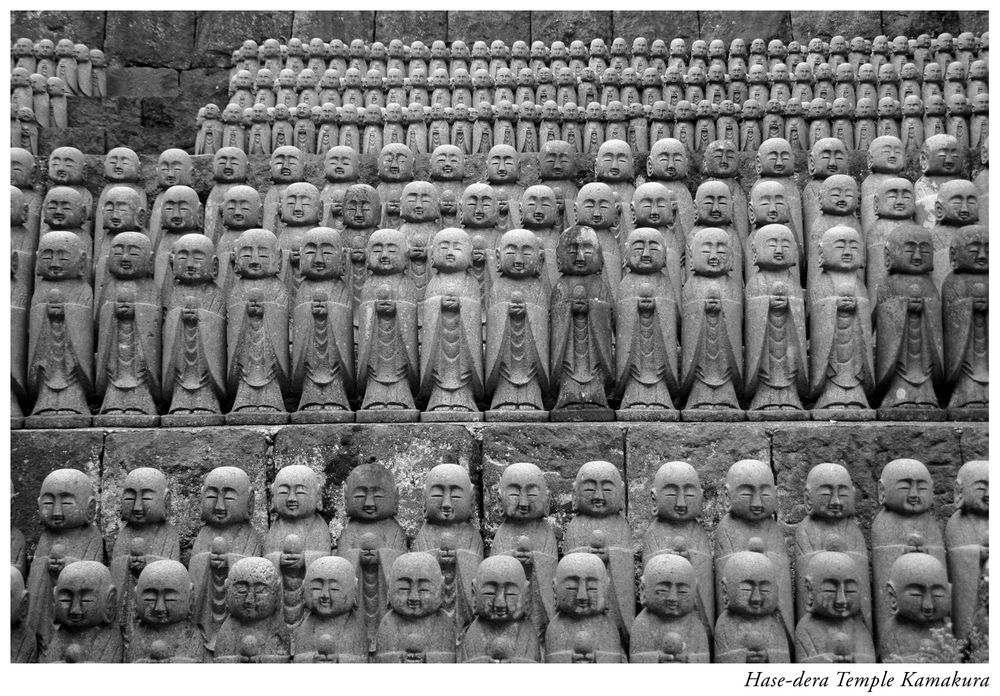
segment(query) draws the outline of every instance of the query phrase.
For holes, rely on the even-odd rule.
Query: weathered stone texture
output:
[[[269,38],[274,38],[284,43],[291,34],[293,23],[293,15],[291,11],[275,12],[220,11],[197,12],[192,61],[191,65],[195,67],[226,67],[230,65],[232,51],[240,47],[245,40],[252,39],[260,43]]]
[[[527,36],[530,25],[530,12],[526,11],[449,11],[447,17],[448,43],[462,39],[470,48],[474,41],[481,40],[489,44],[494,40],[502,40],[509,46],[516,40],[529,41]]]
[[[195,13],[190,11],[166,11],[144,12],[112,11],[107,13],[107,36],[104,50],[109,64],[157,66],[185,69],[191,66],[194,53],[195,23]]]
[[[183,98],[203,105],[210,103],[225,105],[228,101],[229,70],[220,68],[200,68],[179,72],[179,93]],[[190,119],[193,123],[195,118]]]
[[[970,31],[978,34],[989,30],[989,13],[985,11],[958,11],[958,16],[959,20],[956,32]]]
[[[375,11],[375,39],[386,44],[393,39],[399,39],[408,45],[415,40],[420,40],[428,46],[436,39],[445,39],[447,35],[447,11]]]
[[[147,96],[169,98],[179,96],[179,75],[183,74],[174,69],[164,68],[134,67],[130,68],[113,68],[108,71],[108,97],[143,97]]]
[[[821,38],[827,41],[834,36],[841,35],[849,40],[856,36],[871,38],[882,33],[881,18],[880,13],[868,11],[806,11],[792,10],[791,15],[791,38],[801,43],[804,47],[811,38]],[[784,39],[786,43],[790,39]]]
[[[105,40],[105,25],[107,12],[102,11],[12,11],[10,15],[11,41],[24,37],[37,41],[46,38],[56,41],[63,38],[70,38],[76,43],[83,43],[90,48],[103,49]]]
[[[296,10],[293,18],[292,35],[304,40],[318,37],[327,42],[333,39],[338,38],[346,42],[359,37],[367,42],[373,41],[375,12],[371,10],[304,11]]]
[[[962,30],[958,11],[936,11],[898,10],[882,12],[882,33],[891,38],[900,34],[913,38],[921,34],[926,33],[934,37],[943,32],[950,32],[955,35]]]
[[[613,11],[612,16],[613,33],[615,37],[624,37],[631,50],[632,38],[645,37],[650,45],[656,39],[661,39],[669,43],[672,38],[683,38],[689,41],[699,38],[699,13],[695,11],[648,11],[644,12],[628,10],[624,11]]]
[[[39,155],[46,156],[59,147],[70,146],[75,147],[84,152],[106,152],[106,146],[105,129],[101,127],[92,127],[78,128],[68,127],[61,129],[39,129],[38,148]]]
[[[609,43],[613,38],[612,13],[608,11],[531,11],[530,16],[532,41],[540,40],[548,44],[558,39],[569,45],[572,40],[582,40],[588,45],[593,38],[601,38]]]
[[[761,38],[767,41],[774,38],[779,38],[787,42],[792,32],[791,13],[787,11],[772,10],[774,11],[748,11],[744,12],[722,11],[709,11],[699,12],[701,38],[707,41],[719,38],[728,43],[735,38],[742,38],[748,43],[755,38]]]

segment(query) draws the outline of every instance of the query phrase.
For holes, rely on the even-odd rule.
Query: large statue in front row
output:
[[[951,613],[951,587],[944,564],[933,555],[912,550],[895,559],[888,573],[888,578],[884,588],[875,588],[886,593],[889,613],[878,641],[879,656],[882,661],[898,660],[907,663],[916,662],[924,657],[922,648],[929,643],[933,645],[932,629],[943,629]]]
[[[333,556],[325,556],[313,560],[305,571],[304,582],[304,593],[308,612],[302,621],[292,629],[291,642],[291,652],[294,662],[319,662],[360,663],[367,662],[368,648],[363,619],[357,608],[356,586],[358,581],[351,563],[346,559]]]
[[[640,593],[643,609],[635,619],[631,636],[629,661],[635,663],[681,662],[689,663],[708,663],[710,648],[709,633],[710,625],[705,623],[705,614],[701,611],[697,575],[691,563],[683,556],[672,553],[664,553],[649,559],[645,566],[641,580]]]
[[[517,663],[536,663],[541,661],[539,636],[530,618],[525,615],[528,602],[529,588],[522,565],[515,559],[506,555],[494,555],[481,563],[473,580],[474,602],[476,617],[461,638],[457,662],[479,663],[499,661]]]
[[[58,627],[52,635],[51,642],[40,651],[39,662],[64,662],[121,663],[123,656],[123,644],[120,629],[116,620],[117,593],[108,568],[98,561],[81,560],[66,565],[60,573],[53,589],[51,601],[55,604],[54,619]],[[73,646],[81,651],[81,655],[73,655]]]
[[[989,510],[988,506],[989,486],[989,463],[985,460],[975,460],[964,463],[957,473],[955,481],[955,500],[956,510],[946,524],[945,531],[948,571],[953,584],[952,603],[954,632],[957,637],[966,639],[973,625],[977,604],[979,584],[988,574]]]
[[[606,569],[599,556],[591,553],[569,553],[560,560],[556,569],[555,580],[556,613],[546,630],[544,646],[546,650],[545,661],[552,663],[571,663],[577,661],[578,648],[586,648],[587,661],[603,663],[619,663],[627,661],[616,625],[607,612],[608,578]]]
[[[225,581],[225,604],[229,612],[210,644],[216,662],[280,663],[289,662],[291,657],[290,634],[282,618],[281,605],[281,579],[278,571],[270,561],[256,556],[238,559],[231,567]]]
[[[11,622],[10,645],[10,664],[22,664],[33,663],[36,659],[36,637],[33,631],[29,630],[25,623],[28,611],[29,599],[21,569],[11,564],[10,577],[10,604]]]
[[[178,560],[161,559],[150,562],[140,571],[135,585],[134,610],[137,621],[133,627],[125,652],[125,662],[160,662],[183,663],[202,662],[205,653],[204,637],[198,627],[191,621],[192,595],[193,588],[188,571]]]
[[[955,232],[950,244],[952,272],[945,279],[942,287],[944,350],[944,380],[951,393],[948,405],[949,416],[955,418],[988,419],[989,393],[988,333],[989,327],[988,304],[988,234],[986,226],[975,225],[960,228]]]
[[[456,632],[453,621],[442,608],[442,595],[444,579],[437,560],[430,552],[403,553],[393,562],[389,576],[390,596],[390,610],[381,621],[377,635],[375,661],[381,663],[421,662],[432,663],[453,663],[455,659]]]

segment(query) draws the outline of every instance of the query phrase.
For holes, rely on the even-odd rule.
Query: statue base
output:
[[[280,411],[239,411],[230,413],[225,416],[225,421],[227,425],[281,425],[289,423],[289,412]]]
[[[746,419],[753,422],[772,421],[793,421],[810,420],[810,413],[804,410],[757,409],[759,410],[750,410],[746,412]]]
[[[848,409],[818,409],[810,411],[811,416],[813,421],[872,421],[876,419],[876,413],[874,409],[867,408],[863,409]]]
[[[368,409],[357,411],[355,415],[357,423],[403,423],[418,422],[420,419],[420,414],[418,410],[414,409]]]
[[[138,428],[157,427],[160,423],[160,417],[156,415],[142,414],[99,414],[93,417],[93,425],[96,427],[111,427]]]
[[[878,420],[889,421],[943,421],[946,417],[945,411],[937,408],[920,408],[890,407],[877,409],[877,414]]]
[[[592,408],[580,408],[578,409],[568,408],[552,410],[549,415],[552,422],[610,422],[615,420],[615,411],[609,408],[601,407],[596,407]]]
[[[454,410],[436,410],[424,412],[420,414],[420,422],[483,422],[483,413],[476,411]]]
[[[948,408],[946,411],[948,420],[957,421],[989,421],[989,412],[988,408]]]
[[[355,412],[347,410],[332,410],[317,409],[313,410],[299,411],[290,414],[290,422],[294,424],[346,423],[355,421]]]
[[[10,429],[14,430],[23,428],[24,418],[20,416],[10,416]]]
[[[213,426],[225,425],[226,422],[224,414],[214,413],[179,413],[177,414],[165,414],[160,417],[160,425],[164,427],[190,427]]]
[[[64,415],[31,415],[24,418],[23,425],[24,429],[64,429],[87,428],[91,426],[92,419],[90,415],[74,414],[66,414]]]
[[[658,409],[648,408],[630,408],[615,411],[617,421],[658,422],[675,422],[680,420],[680,412],[674,409],[670,409],[662,408]]]
[[[497,410],[489,410],[484,413],[485,422],[546,422],[549,420],[549,411],[539,410],[499,409]]]
[[[685,409],[680,412],[682,421],[695,422],[741,422],[746,420],[746,412],[736,409]]]

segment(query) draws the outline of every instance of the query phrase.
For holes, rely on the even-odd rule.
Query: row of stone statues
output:
[[[38,74],[44,80],[58,76],[63,82],[66,93],[81,96],[107,97],[107,62],[104,52],[99,49],[89,49],[86,45],[64,38],[55,43],[48,38],[34,42],[30,39],[22,37],[15,40],[11,46],[11,82],[15,83],[15,77]]]
[[[255,495],[244,470],[223,466],[207,474],[201,492],[202,521],[186,570],[181,563],[177,533],[168,520],[168,480],[158,469],[140,468],[129,472],[122,485],[121,526],[106,568],[92,484],[84,473],[68,468],[48,474],[39,491],[38,508],[43,527],[25,587],[23,541],[12,559],[12,662],[39,661],[412,662],[786,662],[934,661],[927,643],[948,627],[960,641],[981,640],[989,616],[980,596],[988,559],[988,461],[967,462],[956,474],[953,513],[943,533],[933,510],[932,479],[925,465],[913,459],[897,459],[884,466],[879,479],[880,510],[871,524],[871,551],[854,516],[855,487],[845,466],[825,462],[814,467],[805,479],[806,518],[796,526],[793,558],[778,525],[775,481],[768,465],[755,459],[735,462],[725,476],[725,513],[711,534],[702,524],[702,485],[697,471],[685,461],[662,464],[651,483],[655,517],[636,544],[624,513],[624,485],[618,467],[600,460],[581,465],[573,484],[573,516],[561,532],[551,523],[546,476],[536,464],[516,463],[504,469],[497,491],[504,516],[485,557],[468,470],[452,462],[433,466],[424,479],[424,524],[411,543],[395,518],[398,494],[392,473],[377,462],[357,466],[343,483],[347,524],[335,547],[322,512],[320,479],[312,469],[298,464],[279,469],[271,486],[273,521],[263,538],[250,523]],[[637,616],[633,549],[643,551]]]
[[[38,154],[38,140],[39,128],[64,128],[68,126],[68,117],[67,84],[62,78],[55,76],[46,78],[39,74],[19,73],[19,68],[11,78],[12,87],[11,102],[11,146],[23,148],[34,154]]]

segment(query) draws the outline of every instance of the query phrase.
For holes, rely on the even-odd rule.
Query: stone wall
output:
[[[757,11],[753,12],[557,11],[388,11],[382,10],[257,12],[235,11],[168,11],[146,12],[100,11],[18,11],[10,13],[11,40],[24,36],[35,40],[69,38],[103,50],[108,57],[108,99],[74,98],[69,109],[70,129],[43,132],[39,151],[44,154],[61,145],[72,144],[88,154],[102,154],[115,146],[127,146],[141,153],[155,154],[174,146],[193,151],[197,110],[206,103],[226,104],[231,52],[246,39],[286,38],[292,37],[375,41],[458,40],[551,41],[602,38],[609,44],[615,36],[657,38],[711,39],[756,38],[806,41],[813,37],[829,39],[835,31],[847,36],[909,35],[988,31],[987,11]]]

